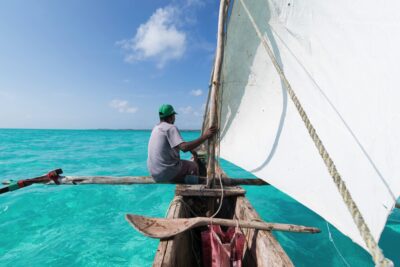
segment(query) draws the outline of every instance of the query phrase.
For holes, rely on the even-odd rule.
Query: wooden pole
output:
[[[177,184],[173,182],[158,182],[154,180],[151,176],[127,176],[123,177],[101,176],[61,176],[58,180],[61,185],[74,185],[97,184],[120,185],[148,184]],[[253,185],[257,186],[266,185],[270,185],[264,181],[260,179],[244,178],[233,179],[229,178],[223,178],[222,180],[223,184],[228,186],[247,185]],[[206,184],[207,178],[205,177],[199,177],[199,184]],[[36,183],[50,184],[54,184],[54,182],[49,182],[48,179]],[[10,181],[3,181],[3,184],[8,185],[10,184]]]
[[[217,114],[218,110],[217,106],[218,100],[218,95],[220,83],[220,74],[222,62],[223,48],[224,33],[225,17],[225,13],[227,0],[221,0],[219,10],[218,30],[217,39],[217,45],[216,56],[214,66],[212,83],[210,99],[210,109],[209,114],[210,118],[209,123],[209,127],[213,126],[217,126],[218,122]],[[210,187],[213,183],[212,179],[215,175],[215,156],[216,138],[217,137],[213,136],[208,143],[209,154],[207,168],[207,177],[210,179],[207,183],[207,187]]]
[[[226,219],[204,217],[184,218],[171,219],[165,218],[154,218],[131,214],[127,214],[126,218],[129,223],[140,232],[145,235],[154,238],[161,238],[159,239],[169,238],[178,234],[197,227],[204,226],[212,224],[235,227],[238,226],[242,228],[250,228],[260,230],[273,231],[281,231],[303,233],[321,233],[320,229],[314,227],[310,227],[290,224],[270,223],[254,221],[241,221]]]
[[[235,226],[239,225],[239,227],[247,228],[251,228],[270,231],[272,230],[279,231],[293,232],[302,233],[318,233],[322,232],[318,228],[299,225],[289,224],[271,223],[252,221],[241,221],[225,219],[213,218],[214,219],[198,217],[200,221],[201,219],[208,220],[209,223],[216,224],[224,226]]]

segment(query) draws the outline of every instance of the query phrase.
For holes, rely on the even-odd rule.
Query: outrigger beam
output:
[[[54,183],[59,184],[58,180],[63,172],[62,169],[56,169],[52,171],[51,171],[44,175],[38,177],[26,179],[22,179],[17,181],[12,181],[14,180],[3,182],[3,184],[8,185],[0,189],[0,194],[1,194],[17,190],[21,188],[29,186],[33,184],[42,183],[50,183],[50,182]]]
[[[173,182],[156,182],[152,177],[148,176],[127,176],[123,177],[101,176],[60,176],[57,180],[60,185],[69,185],[100,184],[121,185],[144,184],[177,184]],[[252,178],[248,179],[244,178],[236,179],[226,178],[222,178],[223,185],[231,186],[242,185],[254,185],[258,186],[263,185],[270,185],[264,181],[260,179],[254,179]],[[56,183],[53,181],[44,179],[35,183],[42,183],[50,185]],[[207,178],[205,177],[198,177],[198,184],[206,184]],[[3,184],[9,185],[12,183],[9,181],[4,181]]]

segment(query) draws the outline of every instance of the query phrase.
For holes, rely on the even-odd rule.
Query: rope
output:
[[[329,225],[327,221],[326,222],[327,229],[328,231],[329,239],[332,243],[336,251],[343,261],[346,266],[349,267],[350,267],[350,265],[346,260],[342,254],[337,247],[333,239],[332,233],[331,233]]]
[[[213,218],[218,214],[221,209],[223,204],[224,194],[224,189],[222,181],[222,176],[219,172],[218,176],[220,183],[221,192],[221,196],[219,206],[217,210],[211,217],[212,218]],[[215,163],[219,163],[217,164],[220,165],[220,144],[221,140],[220,136],[220,132],[219,130],[215,139],[216,150]],[[219,112],[217,122],[218,129],[220,129],[220,120],[222,112],[221,105],[222,103],[223,87],[220,87],[220,97],[218,97],[218,110]]]
[[[316,132],[294,91],[293,90],[283,71],[279,65],[273,53],[254,20],[243,0],[240,1],[258,36],[283,82],[287,91],[290,96],[308,131],[331,176],[351,214],[356,225],[374,261],[377,266],[393,266],[393,263],[389,260],[385,258],[382,252],[364,220],[362,215],[352,197],[340,175],[334,163],[323,144]]]
[[[187,210],[195,217],[200,217],[199,215],[195,213],[191,207],[181,198],[177,198],[177,199],[172,200],[168,209],[165,216],[166,218],[168,214],[170,209],[173,205],[175,205],[179,202],[183,205],[186,210],[187,212]]]
[[[212,104],[216,105],[216,113],[219,112],[219,115],[215,114],[215,122],[220,130],[221,107],[222,99],[222,90],[220,86],[219,80],[220,80],[219,76],[222,71],[220,66],[218,66],[218,69],[214,69],[213,75],[218,70],[218,81],[213,81],[213,85],[219,90],[216,90],[220,97],[214,97],[215,102]],[[215,175],[216,164],[220,165],[219,164],[220,158],[220,132],[218,131],[214,141],[211,144],[213,148],[213,151],[209,150],[210,153],[214,151],[215,156],[214,165],[208,167],[213,169],[212,173]],[[221,27],[225,28],[226,22],[226,18],[229,7],[230,0],[221,0],[220,7],[220,16],[222,15],[224,17],[220,26],[219,24],[219,28]],[[223,204],[224,194],[224,189],[222,181],[222,176],[219,172],[218,176],[220,183],[221,192],[221,196],[219,206],[215,213],[210,217],[212,219],[219,213],[221,209]],[[222,38],[226,37],[225,35],[226,31],[222,28],[223,34]],[[218,41],[222,44],[221,48],[222,50],[224,41],[220,40]],[[210,113],[210,116],[214,115]],[[209,171],[206,175],[208,176]],[[210,118],[210,122],[212,119]]]
[[[210,218],[213,218],[218,214],[222,207],[224,196],[224,190],[222,180],[221,174],[219,174],[219,178],[221,189],[221,196],[219,206],[217,210]]]

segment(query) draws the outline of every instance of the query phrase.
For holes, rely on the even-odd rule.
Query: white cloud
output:
[[[183,1],[185,2],[185,6],[187,7],[196,6],[204,6],[205,4],[203,0],[185,0],[187,1]]]
[[[192,95],[198,97],[196,96],[201,96],[203,93],[204,92],[200,89],[196,89],[198,90],[193,90],[189,93]]]
[[[187,106],[185,107],[181,107],[179,108],[180,114],[186,115],[190,115],[198,117],[203,115],[202,114],[203,112],[195,110],[192,106]]]
[[[194,110],[192,106],[185,106],[187,107],[183,107],[179,108],[179,109],[181,113],[186,115],[189,114],[193,113]]]
[[[110,107],[114,109],[118,110],[118,112],[123,113],[135,113],[139,110],[138,109],[137,107],[133,107],[129,105],[128,101],[124,100],[117,99],[113,99],[109,104]]]
[[[146,23],[140,25],[137,30],[136,34],[131,40],[123,40],[116,43],[120,46],[128,53],[125,56],[125,61],[131,63],[144,60],[152,59],[157,62],[157,67],[162,68],[168,61],[181,58],[186,50],[187,37],[185,32],[177,28],[179,21],[178,19],[179,9],[171,6],[157,9],[153,15],[149,19]]]

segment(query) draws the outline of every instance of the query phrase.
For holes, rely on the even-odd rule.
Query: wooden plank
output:
[[[157,182],[150,176],[126,176],[122,177],[108,176],[60,176],[58,182],[62,185],[81,185],[96,184],[119,185],[124,185],[147,184],[177,184],[174,182]],[[223,176],[222,181],[224,185],[232,186],[241,185],[267,185],[269,184],[260,179],[246,178],[239,178],[235,179],[227,178]],[[54,185],[53,181],[49,182],[48,178],[44,178],[41,180],[35,180],[39,183],[43,183],[47,185]],[[200,176],[199,179],[199,184],[205,184],[207,178]],[[1,183],[8,186],[11,182],[6,180]]]
[[[257,266],[263,267],[272,266],[282,266],[289,267],[294,265],[283,249],[270,231],[260,231],[252,229],[247,229],[243,228],[242,231],[246,237],[246,242],[247,248],[250,252]],[[248,200],[244,197],[237,197],[235,213],[235,217],[241,220],[261,220],[261,219]]]
[[[176,188],[176,192],[175,190],[176,195],[187,196],[192,196],[213,197],[220,197],[222,193],[222,190],[219,188],[207,188],[203,185],[177,185]],[[246,191],[243,188],[239,187],[234,187],[228,186],[230,187],[224,187],[223,189],[223,195],[228,197],[229,196],[233,196],[244,195]]]
[[[191,252],[188,250],[190,242],[186,233],[181,234],[176,236],[173,239],[161,241],[158,247],[153,264],[154,267],[163,267],[186,266],[190,266],[191,262]],[[168,213],[167,218],[178,218],[187,216],[185,209],[181,201],[182,200],[182,196],[175,196],[170,206]],[[179,256],[179,258],[176,257]]]
[[[64,176],[59,179],[61,184],[71,185],[90,184],[103,184],[120,185],[141,184],[156,184],[157,182],[150,176],[126,176],[122,177],[106,176]]]
[[[158,267],[177,267],[196,266],[196,260],[193,254],[193,243],[191,231],[187,231],[187,232],[177,235],[172,239],[165,240],[161,240],[159,245],[153,262],[153,266]],[[187,200],[181,196],[175,196],[171,203],[166,218],[185,218],[190,216],[189,212],[185,204]]]
[[[169,247],[173,244],[170,243],[174,241],[172,240],[170,241],[160,241],[159,246],[158,246],[154,261],[153,262],[153,266],[163,266],[164,259],[166,255],[167,249]],[[178,218],[179,209],[180,209],[182,204],[179,201],[179,197],[175,196],[172,202],[169,207],[169,212],[168,210],[167,218]]]

